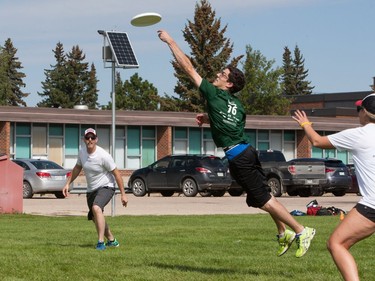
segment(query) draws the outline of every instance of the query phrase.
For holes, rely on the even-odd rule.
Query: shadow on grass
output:
[[[247,268],[246,272],[240,272],[237,270],[225,268],[214,268],[202,267],[198,267],[183,265],[174,265],[159,263],[157,263],[153,262],[155,263],[151,263],[148,265],[162,269],[168,269],[177,270],[185,272],[196,272],[206,274],[210,274],[214,275],[219,274],[227,274],[244,273],[253,275],[258,276],[260,272],[249,270]]]

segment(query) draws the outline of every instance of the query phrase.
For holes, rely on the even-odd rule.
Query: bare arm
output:
[[[66,183],[62,191],[65,197],[67,197],[69,192],[70,184],[77,178],[80,173],[82,169],[82,167],[76,164],[72,171],[72,172],[71,176],[67,179]]]
[[[320,148],[326,148],[328,149],[335,148],[331,143],[328,138],[327,136],[321,136],[313,129],[312,124],[307,117],[305,112],[303,111],[297,110],[292,118],[303,128],[307,137],[312,144],[314,146]]]
[[[128,200],[125,191],[124,187],[123,180],[119,171],[116,167],[112,172],[114,176],[118,187],[119,187],[121,195],[121,201],[123,206],[126,207],[128,202]]]
[[[197,73],[189,58],[186,56],[177,44],[173,39],[166,31],[162,30],[158,30],[158,35],[161,40],[167,44],[172,52],[172,53],[176,60],[183,70],[190,78],[194,84],[198,87],[199,87],[202,81],[202,77]]]

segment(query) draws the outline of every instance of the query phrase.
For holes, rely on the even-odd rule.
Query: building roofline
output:
[[[28,107],[4,106],[0,106],[0,120],[14,122],[46,123],[67,124],[87,124],[108,125],[112,124],[112,110],[84,110],[72,109],[50,108]],[[161,126],[186,127],[197,127],[195,119],[197,113],[185,112],[142,111],[134,111],[116,110],[116,125]],[[263,115],[247,115],[246,124],[246,129],[271,129],[278,130],[282,129],[289,130],[294,130],[301,129],[295,121],[289,116]],[[338,131],[349,128],[358,127],[359,125],[358,117],[335,117],[319,116],[308,114],[310,119],[314,124],[315,130]]]

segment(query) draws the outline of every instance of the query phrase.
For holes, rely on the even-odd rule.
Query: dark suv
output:
[[[217,193],[224,194],[231,184],[231,179],[227,173],[227,169],[220,158],[212,155],[171,155],[163,158],[146,167],[134,171],[129,179],[128,184],[135,196],[143,196],[147,193],[155,192],[159,192],[164,196],[171,196],[176,192],[182,192],[185,196],[190,197],[196,196],[198,192],[205,196]]]

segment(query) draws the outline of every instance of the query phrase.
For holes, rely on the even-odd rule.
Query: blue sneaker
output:
[[[96,248],[96,250],[105,250],[106,248],[105,244],[103,243],[105,242],[102,242],[98,241]]]
[[[113,241],[108,240],[105,244],[105,246],[110,247],[119,247],[120,244],[119,243],[117,240],[118,239],[114,239]]]

